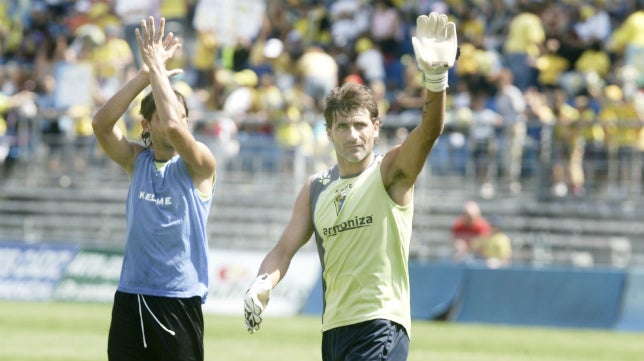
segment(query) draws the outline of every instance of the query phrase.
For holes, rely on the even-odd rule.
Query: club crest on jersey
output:
[[[335,197],[334,202],[336,213],[338,216],[343,205],[346,198],[346,196],[344,193],[340,193]]]
[[[339,214],[346,199],[347,194],[351,189],[353,185],[354,184],[349,184],[335,190],[337,194],[335,198],[334,199],[335,211],[336,209],[336,215],[340,215]]]

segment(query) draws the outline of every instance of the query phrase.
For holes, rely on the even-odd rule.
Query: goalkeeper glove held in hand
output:
[[[270,298],[270,293],[273,286],[268,274],[264,274],[257,277],[249,289],[247,290],[244,301],[244,312],[245,322],[248,332],[252,334],[259,330],[262,319],[262,313],[266,307]]]

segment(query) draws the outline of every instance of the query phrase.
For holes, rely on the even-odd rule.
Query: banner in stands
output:
[[[243,315],[243,299],[246,291],[256,277],[258,269],[266,253],[262,252],[256,252],[214,249],[211,253],[211,272],[210,287],[207,300],[204,306],[204,312]],[[297,253],[291,262],[288,272],[271,294],[270,306],[266,309],[265,316],[284,316],[297,314],[307,299],[320,274],[321,270],[319,259],[316,253]]]
[[[56,288],[54,294],[54,298],[59,300],[74,301],[83,301],[112,302],[117,285],[119,280],[123,256],[122,252],[86,249],[79,252],[73,259],[66,268],[63,276]]]
[[[266,6],[264,0],[200,0],[197,5],[193,22],[195,29],[205,33],[214,33],[218,42],[227,45],[235,45],[239,39],[254,39],[258,34],[263,23]]]
[[[94,77],[93,72],[93,67],[89,64],[71,64],[62,62],[58,62],[55,67],[56,87],[54,95],[55,106],[61,109],[74,106],[83,106],[88,107],[92,105],[92,89]]]
[[[0,243],[0,299],[39,301],[51,299],[54,288],[61,277],[65,268],[77,252],[77,247],[40,244],[40,245]]]

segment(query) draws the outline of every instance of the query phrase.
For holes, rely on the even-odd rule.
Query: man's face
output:
[[[380,121],[372,121],[366,109],[360,109],[346,115],[337,114],[336,118],[331,128],[327,130],[328,137],[334,145],[335,151],[339,161],[343,160],[352,163],[360,162],[366,159],[373,151],[375,139],[378,135]]]

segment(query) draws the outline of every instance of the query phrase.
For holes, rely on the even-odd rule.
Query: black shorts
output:
[[[352,325],[340,327],[323,332],[322,341],[322,361],[407,361],[409,350],[409,338],[403,326],[389,320],[377,319]]]
[[[115,294],[108,340],[108,359],[112,361],[146,360],[165,361],[204,361],[203,335],[204,327],[203,316],[200,297],[184,298],[171,298],[131,294],[118,291]]]

